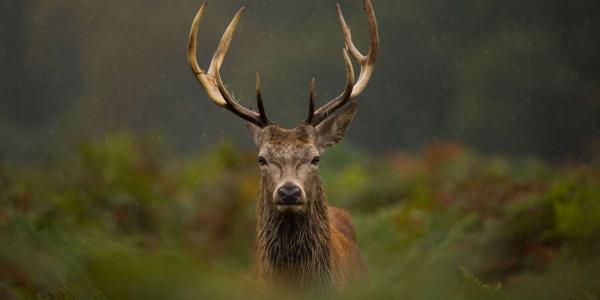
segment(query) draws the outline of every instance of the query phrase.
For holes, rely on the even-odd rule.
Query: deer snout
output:
[[[300,205],[304,203],[302,195],[302,189],[297,185],[291,182],[287,182],[278,188],[277,189],[275,195],[275,202],[278,206],[281,205],[285,206],[292,205]]]
[[[301,199],[301,188],[296,185],[291,183],[287,183],[277,189],[277,194],[280,201],[284,204],[297,204]]]

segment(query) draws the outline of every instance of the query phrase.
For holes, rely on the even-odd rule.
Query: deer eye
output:
[[[320,157],[319,156],[315,156],[311,161],[311,164],[316,165],[318,165],[320,160]]]
[[[263,156],[259,156],[258,158],[258,162],[260,166],[264,166],[267,165],[267,161],[266,160]]]

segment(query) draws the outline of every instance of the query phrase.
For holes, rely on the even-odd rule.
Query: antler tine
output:
[[[230,22],[222,36],[218,47],[215,51],[208,70],[207,74],[214,74],[215,72],[219,72],[223,61],[238,25],[240,20],[241,16],[245,10],[245,7],[241,7]]]
[[[266,125],[271,124],[266,115],[262,99],[261,86],[261,82],[259,73],[257,71],[256,76],[256,95],[257,105],[259,112],[260,117],[264,124]]]
[[[268,125],[268,123],[263,122],[263,118],[255,112],[242,106],[236,101],[233,98],[229,93],[227,89],[225,88],[220,75],[220,72],[217,71],[214,76],[216,77],[217,87],[223,96],[226,103],[225,108],[243,119],[252,123],[262,128]]]
[[[357,49],[353,42],[349,26],[347,24],[343,15],[339,3],[337,6],[338,18],[342,29],[342,33],[344,38],[346,47],[343,52],[347,71],[347,83],[346,88],[343,93],[317,110],[311,124],[316,126],[329,115],[349,101],[359,95],[366,87],[372,75],[379,47],[379,37],[376,19],[372,3],[368,0],[364,0],[364,4],[368,20],[370,37],[370,48],[368,54],[365,56]],[[354,73],[351,61],[350,62],[349,53],[359,63],[361,69],[357,82],[354,81]]]
[[[244,119],[255,124],[260,127],[264,127],[269,124],[263,111],[259,114],[246,108],[237,103],[224,86],[220,74],[220,69],[241,16],[244,11],[244,7],[240,8],[229,24],[221,39],[218,47],[214,54],[207,72],[205,72],[199,67],[196,56],[197,40],[197,34],[200,22],[203,16],[207,4],[205,1],[201,6],[195,17],[190,31],[188,47],[188,61],[191,68],[197,79],[203,87],[210,99],[219,106],[223,107]]]
[[[197,51],[197,33],[199,26],[199,24],[204,14],[205,8],[207,3],[205,1],[200,7],[193,21],[190,32],[189,36],[188,51],[188,62],[191,68],[193,73],[197,75],[205,72],[200,68],[198,64],[196,55]]]
[[[310,84],[309,106],[309,108],[307,120],[304,122],[307,124],[312,124],[314,118],[315,110],[315,106],[314,102],[315,96],[315,80],[313,77]]]
[[[353,42],[351,32],[349,27],[346,22],[342,12],[341,7],[339,3],[336,4],[338,17],[341,26],[342,32],[346,46],[349,50],[354,58],[360,62],[364,61],[365,57],[356,47]]]
[[[364,0],[364,4],[368,20],[370,40],[370,48],[366,57],[361,57],[361,61],[356,55],[355,58],[360,61],[361,68],[361,72],[352,92],[351,98],[358,96],[366,87],[373,73],[378,51],[379,51],[379,38],[377,21],[372,4],[370,0]],[[348,36],[350,43],[350,48],[356,49],[352,41],[349,29],[348,27]],[[343,16],[340,9],[339,15],[343,21]],[[351,50],[354,57],[355,52]],[[345,40],[348,46],[348,39]]]
[[[320,108],[315,111],[314,116],[309,124],[318,125],[322,121],[330,114],[337,109],[345,104],[349,100],[355,84],[354,70],[348,54],[348,50],[345,48],[342,49],[344,61],[346,68],[346,73],[347,77],[345,90],[338,96]]]
[[[206,8],[207,3],[205,1],[200,7],[192,23],[192,24],[189,36],[188,51],[188,62],[191,68],[197,79],[203,87],[209,96],[216,105],[224,106],[227,104],[218,90],[218,88],[214,84],[214,79],[212,83],[207,75],[204,70],[200,68],[197,59],[196,55],[197,49],[197,35],[198,29]]]

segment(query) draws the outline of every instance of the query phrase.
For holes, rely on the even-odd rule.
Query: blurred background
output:
[[[487,153],[534,155],[549,159],[579,159],[588,157],[598,142],[600,127],[600,35],[599,2],[593,1],[382,1],[375,2],[381,34],[381,51],[375,76],[360,100],[360,113],[350,135],[350,142],[371,151],[398,149],[418,150],[426,141],[438,139],[458,141]],[[246,142],[244,128],[234,116],[216,107],[206,97],[186,65],[186,46],[190,23],[201,1],[48,1],[5,1],[1,9],[0,134],[2,142],[0,154],[4,160],[53,157],[81,138],[102,136],[116,130],[126,130],[140,134],[161,134],[176,151],[194,152],[227,135]],[[308,82],[316,77],[319,103],[332,98],[343,89],[345,78],[341,50],[343,42],[335,11],[335,1],[262,1],[211,1],[200,31],[199,58],[206,68],[222,32],[237,9],[242,5],[248,8],[223,66],[223,79],[241,102],[249,106],[254,105],[254,73],[261,72],[267,111],[280,125],[291,126],[304,119],[307,108]],[[360,49],[367,50],[367,25],[360,0],[341,2]]]
[[[428,299],[516,298],[529,299],[597,299],[600,295],[600,116],[600,1],[455,1],[374,0],[382,42],[374,78],[359,99],[360,109],[345,142],[323,157],[322,172],[332,204],[351,210],[362,249],[371,268],[374,289],[357,289],[357,297]],[[21,0],[0,3],[0,299],[188,299],[238,296],[251,279],[254,209],[258,178],[253,148],[241,120],[210,102],[188,68],[186,54],[189,27],[201,1],[141,1]],[[247,8],[221,71],[226,84],[243,105],[254,106],[254,73],[260,71],[267,114],[282,126],[292,127],[306,117],[309,81],[317,79],[317,101],[321,104],[337,95],[346,83],[341,51],[343,41],[335,11],[335,1],[211,0],[200,29],[198,58],[205,69],[227,24],[240,5]],[[340,0],[359,50],[368,51],[367,20],[360,0]]]

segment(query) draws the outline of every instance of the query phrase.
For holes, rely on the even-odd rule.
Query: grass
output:
[[[176,158],[164,156],[159,146],[124,135],[115,135],[104,140],[87,143],[52,166],[13,166],[0,168],[0,299],[224,299],[247,298],[251,284],[255,197],[257,193],[258,174],[253,151],[240,151],[232,144],[225,142],[194,157]],[[597,160],[586,164],[551,165],[534,159],[513,160],[478,155],[458,145],[440,143],[430,145],[419,155],[397,152],[371,158],[344,144],[323,156],[321,171],[327,186],[330,202],[351,211],[363,253],[369,265],[371,282],[352,289],[345,297],[355,299],[596,299],[600,293],[600,175]]]

